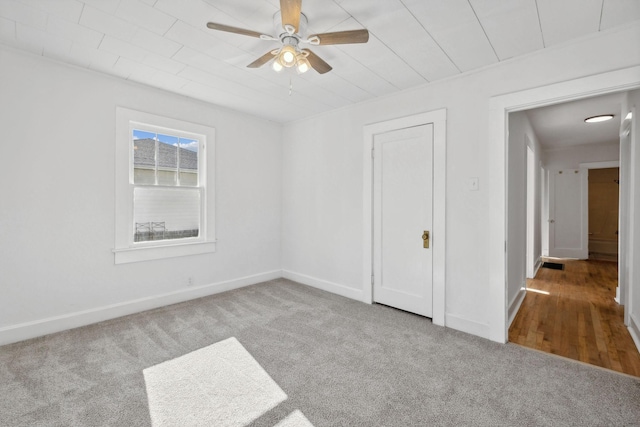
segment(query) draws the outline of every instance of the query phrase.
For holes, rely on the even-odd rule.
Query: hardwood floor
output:
[[[632,375],[640,377],[640,354],[634,344],[629,332],[623,322],[623,306],[618,305],[614,300],[617,283],[617,263],[608,261],[561,260],[556,262],[565,264],[564,270],[554,270],[546,268],[540,268],[535,278],[527,281],[528,290],[520,309],[509,330],[509,338],[510,342]]]

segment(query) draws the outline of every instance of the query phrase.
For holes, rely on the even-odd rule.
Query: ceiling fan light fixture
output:
[[[277,57],[277,61],[279,62],[282,67],[290,68],[296,65],[296,61],[297,53],[294,47],[290,45],[284,45]]]
[[[612,114],[604,114],[606,115],[601,115],[589,117],[584,120],[587,123],[596,123],[605,121],[613,119],[614,115]]]
[[[305,56],[303,55],[298,55],[297,65],[296,69],[299,74],[302,74],[308,71],[311,67],[309,62]]]
[[[277,58],[272,62],[272,69],[277,72],[280,72],[283,68],[283,67],[280,63]]]

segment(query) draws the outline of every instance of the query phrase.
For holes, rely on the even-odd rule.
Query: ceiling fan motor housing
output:
[[[299,43],[299,39],[293,36],[287,34],[280,38],[283,45],[289,45],[293,47],[297,47]]]

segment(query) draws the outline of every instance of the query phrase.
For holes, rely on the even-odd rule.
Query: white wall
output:
[[[287,125],[284,133],[283,174],[283,268],[328,289],[348,289],[354,296],[362,293],[362,174],[363,168],[362,135],[363,125],[426,111],[447,108],[446,305],[446,322],[448,326],[482,336],[489,337],[489,301],[490,283],[488,262],[489,220],[492,214],[489,201],[492,189],[488,188],[489,100],[494,96],[587,76],[640,64],[640,23],[610,32],[604,32],[575,43],[555,47],[459,77],[428,85],[351,107],[338,110]],[[469,177],[479,177],[479,191],[468,191]]]
[[[594,144],[574,146],[570,147],[544,150],[542,158],[544,167],[548,170],[577,169],[579,168],[580,163],[585,163],[611,161],[618,161],[620,157],[619,147],[620,147],[619,141],[605,142],[601,144]]]
[[[78,69],[0,46],[0,128],[3,136],[0,175],[0,344],[104,318],[281,276],[281,125],[89,71]],[[115,119],[116,105],[206,125],[216,128],[216,165],[209,165],[216,178],[216,206],[215,217],[218,243],[216,253],[114,266],[114,215]],[[188,276],[193,278],[193,286],[187,288]]]
[[[507,185],[509,202],[507,206],[508,235],[507,246],[507,299],[509,306],[510,319],[514,316],[523,297],[521,289],[526,286],[526,257],[527,233],[526,213],[527,205],[526,201],[527,191],[527,144],[533,150],[534,158],[534,199],[535,203],[534,212],[534,257],[536,261],[541,255],[540,205],[541,201],[540,175],[541,147],[527,114],[523,111],[509,114],[508,172]]]

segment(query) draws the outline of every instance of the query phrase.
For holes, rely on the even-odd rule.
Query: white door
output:
[[[433,180],[433,124],[395,130],[374,136],[373,210],[373,301],[432,318],[432,285],[433,258],[431,248],[424,248],[423,233],[430,232],[430,240],[438,237],[431,235],[433,210],[432,192]]]
[[[549,172],[549,257],[586,259],[588,255],[588,236],[586,204],[587,198],[587,171],[582,169],[570,169]]]

